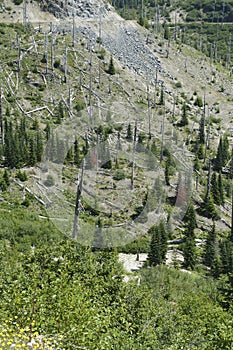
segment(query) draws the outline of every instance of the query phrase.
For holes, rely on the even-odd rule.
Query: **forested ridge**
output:
[[[231,42],[232,2],[169,1],[125,1],[102,2],[102,12],[95,8],[95,3],[82,2],[85,17],[76,17],[69,2],[65,21],[66,5],[53,0],[45,9],[43,2],[1,2],[0,47],[0,349],[151,349],[178,350],[182,349],[215,350],[233,349],[232,291],[233,287],[232,140],[232,53]],[[32,15],[35,8],[42,18],[49,13],[54,22],[37,22]],[[135,267],[127,271],[127,256],[135,260]],[[119,253],[124,254],[126,266],[119,261]],[[113,8],[126,19],[119,17]]]

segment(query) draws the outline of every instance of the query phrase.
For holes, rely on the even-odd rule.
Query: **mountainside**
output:
[[[100,1],[93,0],[73,1],[19,1],[1,0],[0,5],[0,236],[0,322],[3,332],[0,336],[0,346],[33,348],[35,344],[42,349],[149,349],[179,350],[184,348],[226,350],[232,347],[232,270],[233,264],[232,193],[233,91],[231,38],[231,1],[223,4],[216,0],[214,4],[185,1],[164,2]],[[119,264],[118,255],[124,263],[126,270]],[[207,12],[211,6],[212,18]]]

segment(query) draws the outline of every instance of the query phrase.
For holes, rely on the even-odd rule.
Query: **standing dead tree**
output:
[[[0,124],[1,140],[2,144],[4,144],[4,135],[3,122],[2,107],[2,89],[0,85]]]
[[[131,190],[135,189],[134,188],[134,177],[135,161],[136,146],[137,136],[137,119],[135,122],[134,132],[133,147],[133,154],[132,165],[131,182]]]
[[[81,207],[81,199],[83,184],[84,173],[85,163],[85,159],[84,159],[82,164],[81,175],[80,181],[79,181],[77,189],[76,202],[75,209],[74,222],[73,229],[72,238],[77,239],[78,232],[79,228],[78,224]]]

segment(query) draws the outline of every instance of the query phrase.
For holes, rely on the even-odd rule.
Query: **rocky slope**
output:
[[[48,1],[44,0],[39,1],[40,6],[43,11],[48,11],[58,18],[64,18],[74,16],[72,15],[79,16],[85,18],[91,18],[101,15],[106,15],[107,12],[111,10],[111,6],[109,4],[106,0],[67,0],[63,1],[59,0],[52,0]]]

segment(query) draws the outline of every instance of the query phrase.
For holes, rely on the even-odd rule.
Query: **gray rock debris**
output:
[[[145,44],[145,38],[137,29],[129,24],[125,27],[123,26],[115,29],[114,36],[103,30],[102,33],[102,46],[106,49],[117,59],[124,65],[132,70],[139,75],[148,76],[148,79],[153,82],[155,79],[155,73],[157,68],[159,72],[163,72],[160,61]],[[78,31],[90,39],[90,45],[94,45],[96,43],[97,35],[93,31],[86,27],[79,27]]]
[[[100,12],[104,16],[109,10],[110,12],[111,7],[107,0],[51,0],[40,0],[40,6],[43,11],[48,11],[58,18],[65,18],[70,17],[73,15],[85,18],[92,18],[98,16]]]

